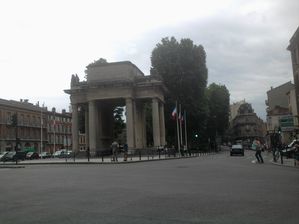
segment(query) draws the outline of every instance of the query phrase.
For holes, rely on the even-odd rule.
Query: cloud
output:
[[[209,83],[213,82],[218,83],[225,84],[230,91],[231,95],[231,103],[245,98],[248,102],[253,104],[254,109],[261,118],[265,119],[266,115],[266,93],[271,87],[280,85],[293,79],[290,54],[286,49],[289,40],[298,25],[299,17],[297,10],[299,7],[299,1],[275,1],[276,4],[272,4],[272,1],[267,1],[261,5],[259,1],[254,1],[250,3],[241,1],[240,5],[236,5],[221,14],[201,20],[183,23],[176,26],[167,27],[161,27],[152,30],[140,39],[134,41],[134,47],[138,50],[133,54],[129,54],[121,50],[116,58],[123,58],[127,57],[148,73],[150,66],[150,56],[151,52],[157,43],[164,37],[173,35],[176,39],[189,38],[193,40],[195,44],[202,44],[206,50],[207,56],[207,63],[209,71]],[[244,2],[244,6],[239,8]]]
[[[258,115],[265,119],[265,105],[266,93],[271,86],[275,87],[293,79],[292,72],[290,54],[286,49],[289,40],[298,26],[299,16],[299,0],[249,0],[201,1],[197,0],[173,1],[168,0],[162,1],[155,0],[143,2],[131,0],[125,1],[52,1],[44,2],[30,0],[26,1],[10,1],[0,6],[0,24],[3,30],[0,40],[0,73],[5,79],[6,84],[0,88],[0,97],[10,99],[29,98],[30,101],[48,99],[55,105],[54,100],[68,107],[69,101],[67,95],[63,96],[63,89],[69,88],[71,74],[77,73],[82,80],[84,76],[85,65],[101,57],[111,62],[116,61],[130,60],[140,68],[145,74],[149,74],[151,52],[163,37],[174,36],[178,41],[182,38],[191,38],[196,45],[203,44],[207,54],[207,64],[209,72],[209,83],[215,82],[225,84],[230,91],[232,102],[245,98],[254,108]]]

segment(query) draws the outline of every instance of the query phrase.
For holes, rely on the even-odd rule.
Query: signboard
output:
[[[284,116],[279,118],[279,123],[281,128],[287,128],[294,127],[294,121],[293,116]]]

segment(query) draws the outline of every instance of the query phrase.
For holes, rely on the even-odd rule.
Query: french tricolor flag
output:
[[[177,109],[176,106],[172,112],[172,118],[175,119],[177,115]]]

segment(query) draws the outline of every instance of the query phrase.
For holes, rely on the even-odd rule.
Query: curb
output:
[[[129,161],[111,162],[100,162],[102,161],[96,162],[90,162],[86,161],[80,162],[73,161],[67,162],[52,162],[34,163],[20,163],[20,166],[16,166],[15,164],[9,164],[1,165],[0,163],[0,168],[13,168],[14,165],[16,169],[17,168],[25,168],[26,165],[30,165],[28,166],[35,165],[112,165],[138,163],[146,162],[159,161],[173,160],[184,159],[188,159],[199,158],[203,156],[192,156],[190,157],[181,157],[169,158],[157,159],[141,160]]]
[[[6,164],[8,165],[0,165],[0,170],[1,168],[4,169],[12,169],[25,168],[25,166],[20,166],[12,165]]]
[[[283,164],[276,162],[270,161],[270,163],[277,166],[288,167],[299,169],[299,166],[289,165],[288,165],[284,163]]]

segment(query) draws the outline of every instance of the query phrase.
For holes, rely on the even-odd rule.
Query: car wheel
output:
[[[230,152],[230,156],[233,156],[232,152],[231,154]]]

